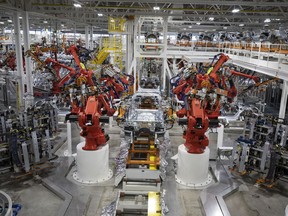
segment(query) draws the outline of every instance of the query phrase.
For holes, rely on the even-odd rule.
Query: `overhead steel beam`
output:
[[[176,17],[180,16],[183,17],[201,17],[208,18],[212,16],[213,15],[205,14],[201,14],[197,13],[193,14],[173,14],[160,12],[156,13],[154,11],[148,12],[143,12],[139,11],[141,12],[137,12],[137,15],[144,16],[153,16],[157,15],[158,16],[165,17],[169,16]],[[233,14],[229,13],[224,15],[214,14],[213,17],[216,18],[223,18],[223,16],[227,17],[228,18],[249,18],[262,19],[266,19],[268,15],[246,15],[244,16],[240,14]],[[62,14],[68,11],[62,8],[58,10],[53,9],[37,9],[37,12],[41,13],[54,14]],[[107,20],[107,18],[99,17],[98,16],[95,12],[96,11],[88,11],[84,9],[82,10],[77,10],[69,11],[75,13],[95,14],[95,17],[98,17],[99,20]],[[113,16],[121,16],[135,14],[132,12],[113,12]],[[271,19],[276,19],[281,18],[285,19],[284,15],[279,13],[279,15],[275,14],[273,15],[269,15],[270,20]],[[107,15],[111,15],[111,13],[109,12],[101,11],[102,14]]]
[[[180,20],[182,21],[176,20],[170,20],[169,22],[169,26],[173,26],[173,24],[175,24],[179,27],[181,27],[179,24],[183,24],[182,27],[191,25],[196,24],[199,22],[201,23],[201,26],[207,26],[209,25],[213,27],[213,25],[219,25],[219,24],[223,25],[227,24],[232,25],[238,25],[241,23],[246,22],[242,20],[236,21],[230,22],[232,21],[211,21],[187,20]],[[107,21],[106,23],[104,19],[103,22],[98,22],[98,17],[93,18],[93,17],[86,18],[84,17],[80,19],[77,20],[87,23],[91,23],[94,26],[103,27],[107,27]],[[262,22],[254,22],[250,23],[245,23],[246,26],[264,26],[264,23]],[[71,20],[75,19],[75,16],[71,15],[73,16],[68,16],[62,17],[59,16],[56,18],[61,19],[66,19]],[[278,23],[273,23],[273,22],[269,24],[271,25],[272,23],[274,26]],[[286,23],[282,21],[281,23]],[[150,26],[150,24],[148,24],[146,25]]]
[[[244,6],[275,6],[275,5],[283,7],[284,6],[288,6],[288,2],[286,0],[285,2],[281,1],[270,2],[264,1],[258,1],[256,2],[252,0],[248,1],[243,1],[223,0],[217,0],[219,1],[211,0],[178,0],[176,3],[179,4],[185,4],[204,5],[218,5],[235,6],[239,5]],[[139,0],[136,2],[157,4],[164,3],[175,3],[175,2],[175,0]],[[131,2],[135,2],[135,0],[117,0],[119,1],[111,0],[107,0],[103,1],[99,1],[102,2],[109,3],[114,2],[118,2],[116,3],[122,2],[126,2],[130,3]],[[81,2],[95,2],[95,0],[84,0]]]
[[[153,8],[149,7],[133,6],[128,5],[126,6],[120,5],[122,6],[108,5],[102,6],[100,5],[96,6],[86,4],[82,6],[82,10],[84,9],[88,9],[92,10],[97,9],[117,9],[144,10],[153,11]],[[160,11],[187,11],[194,11],[217,12],[215,11],[222,12],[226,12],[231,13],[231,11],[229,10],[219,10],[203,8],[175,8],[171,7],[169,8],[160,8]],[[239,12],[242,13],[264,13],[268,14],[270,13],[272,14],[281,12],[279,9],[278,5],[276,6],[274,2],[274,6],[277,11],[269,9],[255,10],[243,10]],[[76,8],[71,4],[59,4],[39,3],[32,3],[32,6],[37,6],[50,8],[49,7],[55,8],[59,7]],[[134,14],[136,14],[135,11]],[[287,5],[288,7],[288,2]],[[214,5],[216,4],[211,4]]]

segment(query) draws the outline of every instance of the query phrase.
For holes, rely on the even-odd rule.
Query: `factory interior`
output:
[[[0,216],[244,216],[288,216],[288,124],[287,105],[288,83],[288,0],[180,0],[176,3],[170,0],[102,0],[0,0]]]

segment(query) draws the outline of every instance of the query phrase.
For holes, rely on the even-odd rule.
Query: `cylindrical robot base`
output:
[[[76,159],[77,169],[78,170],[73,173],[73,178],[77,181],[82,183],[91,184],[103,182],[108,180],[112,177],[113,173],[111,169],[109,169],[109,145],[107,144],[101,148],[95,151],[91,151],[83,150],[82,148],[85,144],[85,142],[82,142],[77,145],[77,154]]]
[[[204,188],[211,183],[213,177],[209,174],[208,170],[209,166],[209,157],[210,151],[208,147],[205,149],[204,153],[200,154],[194,154],[188,153],[184,145],[185,144],[183,144],[178,147],[178,164],[176,177],[176,181],[180,184],[198,189]]]

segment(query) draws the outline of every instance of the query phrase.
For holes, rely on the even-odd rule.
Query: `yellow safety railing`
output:
[[[113,63],[121,70],[123,69],[123,60],[122,43],[122,35],[113,35],[108,38],[105,38],[103,41],[103,49],[106,49],[106,51],[111,53],[113,55],[114,59]]]
[[[117,17],[108,17],[108,31],[109,33],[120,32],[124,32],[125,30],[125,25],[126,19]]]

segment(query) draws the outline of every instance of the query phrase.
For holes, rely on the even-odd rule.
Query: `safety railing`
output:
[[[177,42],[168,44],[168,50],[170,49],[174,50],[176,49],[181,50],[202,51],[212,51],[210,50],[222,52],[230,50],[240,50],[244,51],[257,52],[273,54],[284,54],[284,55],[288,54],[288,44],[275,44],[264,42],[254,42],[250,43],[244,42],[222,42],[200,41],[180,42],[178,40]]]
[[[201,56],[204,58],[206,53],[207,60],[217,53],[221,52],[227,54],[236,65],[262,73],[283,79],[287,80],[288,62],[288,44],[275,44],[264,42],[249,43],[245,42],[222,42],[200,41],[191,41],[187,46],[187,43],[182,45],[178,43],[172,43],[170,42],[167,46],[167,57],[171,56],[174,57],[176,52],[178,56],[182,56],[189,60],[194,61]]]

